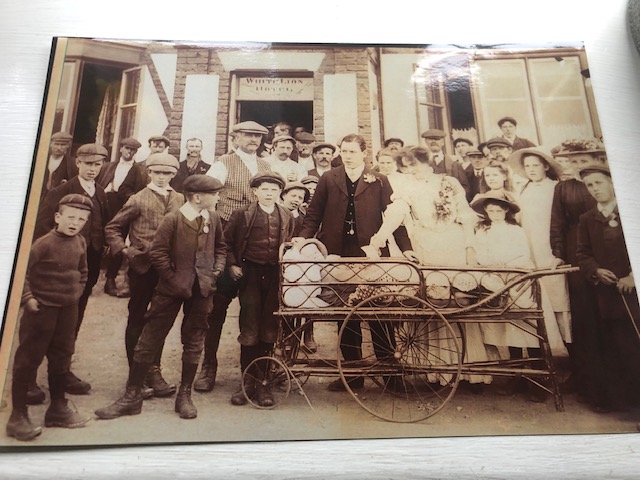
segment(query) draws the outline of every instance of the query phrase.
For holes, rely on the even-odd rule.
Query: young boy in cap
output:
[[[282,206],[288,210],[293,218],[294,222],[294,237],[301,230],[304,217],[304,213],[300,209],[304,204],[308,204],[310,197],[309,189],[301,182],[288,182],[285,186],[280,195],[282,202]]]
[[[151,245],[161,222],[166,215],[179,209],[184,203],[184,196],[171,188],[170,182],[175,176],[179,166],[178,159],[167,153],[152,153],[146,161],[147,172],[151,181],[143,190],[131,196],[122,208],[105,228],[105,236],[113,255],[123,254],[129,261],[128,273],[130,289],[130,297],[128,305],[129,314],[125,334],[125,342],[127,358],[130,367],[133,361],[134,349],[139,339],[147,319],[145,315],[158,282],[158,273],[152,265],[149,256]],[[167,384],[161,375],[160,366],[163,344],[154,357],[153,363],[146,380],[145,396],[154,395],[160,397],[169,396],[176,392],[176,386]],[[128,235],[129,243],[125,243]]]
[[[111,217],[106,195],[103,189],[96,181],[108,153],[104,147],[98,144],[87,144],[80,147],[77,152],[76,165],[78,169],[78,175],[67,182],[62,184],[48,193],[41,204],[36,221],[34,239],[41,237],[55,227],[55,213],[60,200],[67,194],[80,194],[92,200],[92,210],[90,219],[81,229],[81,234],[86,242],[86,257],[88,268],[88,275],[85,287],[78,302],[78,319],[75,334],[77,336],[82,323],[88,300],[99,277],[101,260],[106,245],[104,235],[104,228]],[[68,372],[66,388],[66,393],[77,394],[88,394],[91,388],[89,383],[78,378],[72,372]]]
[[[289,211],[276,203],[285,185],[283,177],[275,172],[264,172],[253,177],[250,184],[257,200],[247,206],[233,212],[229,221],[225,228],[225,237],[228,249],[227,260],[227,268],[232,279],[239,282],[240,313],[239,317],[240,333],[238,340],[241,346],[240,359],[241,371],[245,372],[249,364],[256,358],[267,355],[272,349],[278,333],[278,320],[273,312],[277,310],[278,304],[279,266],[279,246],[292,238],[294,222]],[[244,388],[250,398],[256,398],[259,405],[267,407],[274,404],[272,393],[260,383],[247,382]],[[231,404],[244,406],[247,402],[242,386],[231,396]]]
[[[95,412],[100,419],[111,419],[126,415],[135,415],[141,412],[143,398],[142,386],[156,355],[173,325],[182,306],[184,313],[181,329],[181,338],[183,346],[181,383],[175,403],[175,410],[183,419],[197,418],[197,410],[191,399],[191,389],[204,343],[207,327],[207,316],[212,308],[212,302],[217,280],[225,266],[226,248],[219,216],[214,211],[223,185],[217,179],[204,175],[193,175],[185,180],[183,187],[187,202],[179,209],[167,214],[156,231],[149,255],[151,263],[158,273],[159,278],[142,333],[135,348],[125,394],[113,404]]]
[[[46,355],[48,359],[48,377],[51,399],[51,404],[45,413],[45,427],[81,428],[90,419],[70,409],[65,398],[66,379],[74,350],[76,325],[78,320],[78,303],[87,281],[87,253],[84,236],[78,235],[89,219],[93,205],[89,197],[78,194],[68,194],[58,202],[58,209],[54,216],[56,228],[34,242],[31,248],[22,299],[24,309],[19,328],[20,343],[15,354],[13,369],[12,392],[13,411],[6,427],[7,435],[21,441],[30,440],[41,434],[42,428],[31,423],[28,413],[27,394],[30,385],[35,382],[37,370]]]
[[[630,262],[626,246],[609,168],[600,162],[581,168],[579,173],[587,189],[597,202],[596,207],[582,214],[579,220],[577,258],[580,269],[590,283],[594,284],[595,299],[598,307],[599,319],[591,343],[590,374],[599,380],[597,392],[593,392],[593,410],[599,413],[640,405],[640,337],[638,326],[640,319],[640,309]]]

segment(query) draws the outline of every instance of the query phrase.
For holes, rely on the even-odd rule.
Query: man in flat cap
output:
[[[488,188],[484,182],[484,167],[488,164],[488,159],[479,150],[471,149],[466,151],[465,156],[467,162],[469,163],[465,170],[470,188],[466,198],[469,203],[476,195],[484,191]]]
[[[508,141],[512,148],[512,151],[516,151],[525,148],[536,147],[536,144],[527,139],[518,137],[516,134],[517,130],[517,122],[514,117],[507,116],[498,120],[497,123],[502,132],[502,137]]]
[[[584,167],[578,172],[588,191],[597,203],[595,207],[580,216],[578,228],[578,244],[576,257],[581,271],[594,288],[598,320],[594,326],[589,345],[592,347],[587,360],[590,375],[594,375],[591,397],[593,411],[605,413],[618,409],[637,408],[640,402],[640,311],[634,278],[625,240],[610,172],[607,166],[598,162]]]
[[[320,178],[325,173],[332,169],[332,161],[336,148],[334,145],[327,143],[319,143],[314,146],[312,153],[315,164],[315,168],[308,171],[308,175],[314,176]]]
[[[307,175],[307,168],[302,164],[296,162],[290,158],[292,153],[295,149],[296,142],[293,137],[285,135],[273,138],[273,153],[271,157],[266,159],[269,163],[272,171],[279,173],[287,182],[298,181],[303,177]]]
[[[206,174],[219,180],[224,186],[217,209],[224,227],[228,221],[233,211],[247,206],[255,200],[255,195],[251,186],[251,180],[254,175],[270,172],[271,168],[267,161],[257,156],[256,152],[260,146],[264,137],[269,133],[267,128],[253,121],[246,121],[235,125],[232,129],[237,147],[233,153],[223,155],[215,161]],[[218,283],[218,288],[214,297],[214,306],[209,318],[209,327],[205,343],[205,353],[201,372],[194,385],[195,390],[205,392],[210,391],[214,388],[217,369],[217,352],[228,306],[237,295],[237,282],[231,278],[227,268]]]
[[[219,216],[215,211],[223,185],[217,179],[204,175],[191,175],[183,184],[186,203],[164,217],[154,236],[148,256],[159,277],[143,330],[135,347],[125,393],[112,405],[96,410],[96,415],[102,419],[112,419],[126,415],[135,415],[141,412],[143,401],[143,386],[155,359],[173,325],[180,310],[184,312],[181,328],[182,354],[182,366],[181,381],[173,410],[183,419],[197,418],[197,410],[192,401],[191,392],[204,342],[207,325],[207,316],[211,309],[216,283],[224,268],[226,259],[226,246]]]
[[[103,252],[105,248],[104,228],[111,217],[106,195],[103,189],[96,180],[108,154],[106,148],[97,144],[87,144],[78,148],[76,156],[76,165],[78,169],[78,175],[49,192],[41,203],[37,218],[34,239],[40,238],[55,227],[55,216],[60,200],[67,194],[79,194],[92,199],[92,207],[90,219],[83,227],[80,233],[85,238],[88,273],[86,284],[78,302],[78,320],[75,333],[76,338],[81,325],[88,300],[100,274],[100,266]],[[91,388],[89,384],[78,379],[70,370],[66,376],[66,388],[68,393],[87,394]]]
[[[506,164],[513,151],[512,145],[503,137],[494,137],[490,139],[485,143],[488,148],[492,159]]]
[[[41,193],[41,199],[45,196],[47,192],[53,189],[77,175],[77,168],[74,159],[69,155],[69,151],[72,141],[72,136],[65,132],[57,132],[52,135],[49,150],[49,154],[42,192]]]
[[[128,318],[125,333],[125,344],[127,357],[130,367],[133,361],[134,350],[147,320],[145,316],[158,282],[158,273],[152,265],[149,256],[151,245],[162,220],[166,215],[179,209],[184,203],[184,196],[171,188],[170,182],[178,170],[179,166],[177,159],[168,153],[152,153],[145,162],[151,182],[143,189],[130,197],[122,208],[105,228],[105,235],[111,251],[115,255],[122,254],[129,260],[128,274],[130,289],[130,297],[128,305]],[[161,374],[160,365],[162,350],[162,344],[155,356],[150,370],[145,382],[147,389],[146,394],[161,397],[172,395],[176,390],[175,385],[167,384]],[[129,245],[125,243],[128,235]]]
[[[313,134],[303,131],[295,134],[296,145],[298,156],[297,162],[302,165],[308,171],[315,168],[315,163],[312,154],[313,148],[315,145],[316,140]]]
[[[445,131],[438,129],[429,129],[421,135],[424,139],[430,154],[430,161],[435,173],[448,175],[457,179],[464,189],[467,196],[470,189],[466,175],[462,166],[457,162],[451,156],[444,153]]]
[[[211,165],[202,160],[201,153],[203,146],[202,140],[198,138],[189,138],[186,143],[186,148],[187,152],[186,159],[180,163],[178,170],[176,174],[171,181],[171,187],[178,192],[182,192],[182,185],[185,179],[190,176],[196,174],[206,174]]]
[[[163,135],[157,135],[149,138],[148,145],[150,150],[150,154],[159,153],[164,153],[170,145],[170,139]]]
[[[464,170],[469,166],[469,162],[466,158],[466,152],[473,148],[473,143],[467,138],[460,137],[453,140],[453,147],[455,152],[454,159],[460,163],[463,167]]]
[[[120,161],[107,163],[103,169],[97,180],[106,193],[112,217],[120,210],[130,196],[146,186],[147,177],[143,167],[137,167],[133,158],[142,144],[133,138],[125,138],[120,143]],[[116,278],[122,265],[122,256],[111,254],[108,262],[104,292],[111,296],[127,296],[124,290],[119,290],[116,284]]]

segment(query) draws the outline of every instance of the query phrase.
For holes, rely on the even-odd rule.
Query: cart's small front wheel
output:
[[[279,360],[273,357],[259,357],[251,362],[243,373],[243,379],[242,386],[245,396],[250,404],[259,409],[270,409],[274,408],[285,401],[291,390],[291,381],[288,368]],[[270,398],[271,401],[264,402],[265,398]]]
[[[343,360],[339,357],[337,362],[340,375],[346,388],[360,405],[371,414],[387,421],[409,423],[421,421],[439,412],[455,393],[461,372],[462,357],[460,345],[460,330],[453,327],[438,311],[422,299],[408,295],[393,293],[373,296],[355,306],[347,316],[340,328],[338,345],[345,357],[359,360]],[[380,307],[380,301],[385,301],[385,307]]]

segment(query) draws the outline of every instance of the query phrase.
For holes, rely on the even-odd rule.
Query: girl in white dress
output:
[[[537,268],[554,268],[562,264],[562,260],[555,257],[552,252],[550,238],[551,213],[554,194],[562,168],[555,159],[536,148],[528,148],[514,152],[510,157],[509,162],[514,172],[528,180],[519,191],[518,202],[521,210],[520,217],[520,222],[527,236],[533,262]],[[540,281],[550,301],[564,344],[571,342],[571,320],[567,281],[564,275],[543,276]]]

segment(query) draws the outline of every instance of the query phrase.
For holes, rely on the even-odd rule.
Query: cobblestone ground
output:
[[[531,403],[522,396],[502,397],[490,386],[480,395],[460,389],[442,411],[422,422],[413,424],[390,423],[377,419],[361,408],[348,393],[331,393],[325,387],[333,378],[313,377],[305,384],[304,391],[308,399],[298,393],[293,393],[274,410],[259,410],[248,405],[240,407],[230,405],[229,398],[239,384],[239,347],[236,340],[238,304],[234,302],[230,308],[220,348],[218,380],[214,391],[204,394],[194,393],[193,398],[199,412],[197,420],[181,420],[174,411],[174,398],[145,400],[142,414],[109,421],[93,420],[84,428],[71,430],[55,428],[45,429],[42,435],[29,445],[91,445],[262,440],[327,439],[444,436],[548,434],[612,432],[633,432],[640,417],[639,412],[614,413],[605,415],[593,413],[572,395],[564,395],[565,412],[557,412],[551,399],[543,403]],[[80,411],[89,413],[114,401],[122,393],[127,374],[127,365],[124,348],[124,331],[126,322],[127,300],[109,297],[103,293],[101,280],[94,290],[79,337],[72,371],[93,385],[89,396],[69,396]],[[179,383],[181,348],[179,334],[179,317],[166,342],[163,358],[163,376],[172,383]],[[336,329],[335,323],[318,323],[316,327],[316,339],[320,345],[319,356],[335,359]],[[30,416],[35,423],[42,424],[49,395],[44,405],[30,407]],[[0,445],[25,445],[1,434]],[[39,384],[46,387],[46,368],[43,364],[38,375]],[[10,406],[0,410],[0,423],[5,424],[10,413]],[[10,388],[5,387],[2,398],[10,405]]]

